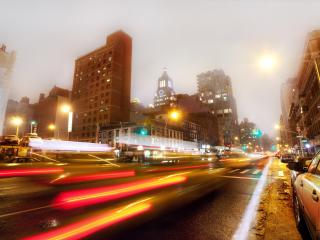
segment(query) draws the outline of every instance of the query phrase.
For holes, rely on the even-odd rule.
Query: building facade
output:
[[[33,114],[32,120],[35,124],[35,131],[40,137],[45,138],[55,138],[65,140],[69,140],[69,133],[68,129],[69,115],[67,112],[62,112],[62,107],[66,105],[70,105],[70,90],[60,88],[56,86],[51,89],[47,97],[42,93],[40,94],[39,99],[37,103],[32,104]]]
[[[160,108],[173,107],[175,104],[176,99],[175,94],[173,87],[173,82],[171,78],[169,76],[166,70],[165,69],[163,73],[161,76],[158,80],[158,85],[156,93],[154,99],[154,107],[156,108]]]
[[[5,122],[5,118],[6,112],[9,93],[9,84],[11,77],[12,70],[14,65],[16,56],[15,52],[7,52],[6,50],[6,46],[2,44],[0,48],[0,100],[1,98],[0,105],[0,135],[4,134],[3,133],[3,129]]]
[[[97,142],[97,134],[99,130],[99,126],[117,122],[128,122],[130,119],[130,102],[131,78],[132,40],[130,36],[122,31],[118,31],[108,36],[105,45],[77,59],[75,63],[75,67],[72,91],[73,120],[74,124],[73,130],[71,136],[73,140],[93,142]]]
[[[238,135],[238,120],[236,103],[235,99],[233,95],[231,79],[221,70],[214,70],[199,74],[197,77],[198,89],[198,96],[200,101],[211,109],[212,114],[216,115],[218,120],[219,138],[219,143],[223,145],[230,145],[234,143],[234,137]]]
[[[281,108],[280,127],[280,133],[281,143],[291,145],[291,147],[294,143],[294,137],[291,131],[292,131],[291,126],[290,128],[289,116],[291,104],[296,90],[295,85],[296,79],[294,78],[289,78],[286,82],[281,85],[280,94]]]
[[[16,134],[16,126],[12,126],[12,118],[15,117],[19,117],[22,119],[22,123],[19,127],[19,135],[20,137],[25,135],[26,134],[31,132],[33,128],[34,127],[30,125],[33,120],[33,110],[32,106],[29,101],[29,98],[25,97],[23,97],[20,101],[16,101],[11,99],[8,100],[5,116],[5,121],[3,133],[5,135],[12,135]]]
[[[101,127],[99,133],[99,142],[108,144],[113,147],[120,148],[123,150],[130,148],[136,148],[139,146],[143,146],[144,148],[167,149],[171,149],[178,148],[187,144],[183,141],[184,135],[184,129],[181,127],[176,125],[166,124],[161,121],[155,120],[154,119],[144,123],[136,123],[132,122],[113,124],[106,125]]]
[[[297,133],[292,135],[295,140],[295,145],[299,145],[297,138],[298,135],[308,139],[315,149],[319,149],[320,145],[320,96],[319,92],[320,76],[319,72],[320,62],[320,30],[318,30],[310,33],[307,38],[304,51],[302,63],[301,63],[294,85],[295,90],[292,97],[289,113],[289,118],[290,130]]]
[[[186,134],[186,140],[197,141],[200,147],[203,144],[212,146],[219,145],[218,128],[218,123],[216,115],[214,115],[208,107],[203,104],[199,99],[197,95],[179,94],[175,97],[177,98],[176,104],[177,108],[182,110],[183,114],[183,118],[185,122]]]

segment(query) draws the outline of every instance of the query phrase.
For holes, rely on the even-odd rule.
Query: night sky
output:
[[[75,58],[103,45],[108,34],[120,29],[126,31],[133,39],[132,98],[137,97],[145,104],[152,103],[158,80],[165,66],[173,81],[175,90],[178,93],[196,93],[196,75],[202,72],[215,69],[222,69],[231,77],[238,108],[239,120],[247,117],[267,133],[274,134],[273,125],[278,122],[280,114],[280,85],[288,78],[296,76],[303,51],[307,33],[320,27],[320,0],[271,0],[267,1],[255,0],[167,1],[135,1],[55,0],[19,0],[0,0],[0,43],[5,43],[9,51],[14,50],[18,53],[11,86],[11,97],[18,100],[23,96],[29,96],[33,102],[37,100],[40,92],[47,93],[55,85],[71,89]],[[263,71],[258,64],[260,57],[266,54],[275,56],[276,60],[275,68],[269,71]]]

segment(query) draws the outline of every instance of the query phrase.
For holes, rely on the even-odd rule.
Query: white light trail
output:
[[[67,151],[88,152],[104,152],[111,151],[111,148],[106,144],[91,143],[85,142],[64,141],[60,140],[48,140],[30,139],[30,141],[29,146],[34,149],[37,149],[51,151]]]

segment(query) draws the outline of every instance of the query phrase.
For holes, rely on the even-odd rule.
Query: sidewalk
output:
[[[270,166],[268,174],[268,180],[258,208],[255,222],[250,231],[249,240],[286,240],[288,239],[293,240],[298,240],[303,239],[296,228],[292,203],[292,196],[290,174],[289,170],[286,168],[286,164],[281,163],[279,159],[275,158]]]

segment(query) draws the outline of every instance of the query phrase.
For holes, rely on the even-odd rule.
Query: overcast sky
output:
[[[280,113],[279,85],[288,78],[296,75],[303,50],[307,33],[320,27],[320,0],[237,0],[157,1],[147,0],[143,1],[131,0],[126,1],[71,0],[66,1],[60,0],[0,0],[0,41],[6,44],[9,51],[16,50],[17,56],[11,87],[11,97],[18,100],[23,96],[28,96],[35,102],[41,92],[47,93],[54,85],[71,89],[74,66],[74,61],[77,57],[103,45],[107,35],[119,29],[126,31],[133,39],[132,98],[137,97],[145,104],[152,103],[158,79],[165,66],[173,80],[176,93],[196,93],[196,75],[202,72],[215,69],[222,69],[232,78],[233,88],[238,107],[239,120],[247,117],[267,133],[274,134],[273,125],[278,121]],[[260,56],[264,53],[277,55],[277,65],[273,72],[264,72],[257,65]]]

